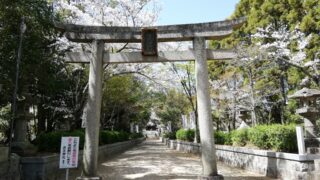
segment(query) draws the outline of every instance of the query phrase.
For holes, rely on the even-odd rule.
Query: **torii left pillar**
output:
[[[87,99],[85,118],[86,122],[85,139],[83,159],[83,173],[84,177],[78,177],[77,180],[99,180],[102,178],[98,176],[97,170],[98,172],[98,158],[99,136],[100,119],[101,109],[102,94],[103,72],[104,45],[104,41],[94,40],[92,46],[93,44],[93,56],[90,60],[90,67],[88,87],[88,101]]]

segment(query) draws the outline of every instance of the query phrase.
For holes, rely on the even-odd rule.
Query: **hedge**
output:
[[[38,150],[38,151],[53,152],[60,152],[61,138],[61,137],[70,136],[76,136],[80,137],[80,141],[79,146],[80,149],[83,149],[84,143],[84,131],[80,130],[74,130],[76,131],[67,132],[59,131],[46,133],[42,133],[35,139],[33,143],[37,146]]]
[[[84,130],[77,130],[73,131],[69,131],[67,132],[60,131],[45,133],[40,134],[33,142],[38,148],[38,151],[47,152],[59,152],[60,150],[61,141],[61,137],[66,136],[76,136],[80,137],[80,141],[79,148],[83,149],[84,144],[84,140],[85,134]],[[143,137],[142,133],[135,133],[131,134],[124,131],[112,131],[102,130],[101,132],[100,130],[100,135],[99,144],[101,145],[113,143],[117,142],[126,141],[130,139],[134,139],[138,138]]]
[[[255,145],[256,146],[261,149],[270,149],[271,147],[271,146],[268,139],[269,139],[267,131],[271,127],[267,125],[260,125],[253,128],[248,129],[248,138],[251,144]]]
[[[289,152],[297,152],[297,144],[295,128],[295,124],[289,125],[285,125],[275,124],[273,125],[259,125],[251,128],[238,130],[233,131],[229,133],[218,131],[214,133],[215,140],[216,140],[215,144],[231,145],[231,144],[239,146],[244,146],[247,144],[251,144],[261,149],[271,149],[276,151]]]
[[[165,138],[168,138],[172,140],[176,139],[176,133],[174,132],[167,132],[163,134],[164,139]]]
[[[227,133],[222,131],[215,131],[214,134],[215,144],[226,145],[232,145],[231,137],[231,133]]]
[[[240,146],[245,146],[247,144],[248,138],[247,133],[247,129],[241,129],[239,130],[235,130],[231,132],[231,140],[233,145]]]
[[[100,144],[110,144],[112,143],[125,141],[129,140],[129,138],[130,134],[126,132],[122,131],[111,131],[105,130],[100,132]]]
[[[179,140],[193,142],[195,134],[195,131],[191,129],[186,130],[184,129],[179,129],[176,133],[176,138]]]
[[[267,130],[268,142],[273,150],[278,151],[292,152],[296,152],[297,150],[297,143],[296,134],[295,125],[289,125],[285,126],[277,125],[272,125],[268,131]]]

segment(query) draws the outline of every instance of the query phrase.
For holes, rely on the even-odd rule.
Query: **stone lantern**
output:
[[[241,120],[246,122],[250,117],[249,114],[249,110],[241,106],[239,106],[238,109],[238,116]]]
[[[320,91],[316,89],[313,89],[303,88],[292,95],[288,97],[294,99],[299,99],[299,107],[296,111],[296,113],[302,116],[304,120],[305,133],[305,137],[308,139],[312,138],[316,138],[319,132],[317,127],[316,126],[316,120],[320,118],[320,110],[319,112],[320,105],[319,101],[320,95]]]
[[[32,99],[31,94],[27,93],[24,93],[24,94],[17,102],[16,118],[14,124],[15,128],[14,129],[14,136],[12,144],[12,152],[16,153],[22,156],[29,155],[35,153],[36,150],[34,146],[29,142],[27,138],[27,134],[28,128],[27,128],[29,120],[34,117],[33,116],[29,111],[29,107],[28,105]]]
[[[241,124],[240,124],[239,128],[246,127],[250,127],[246,124],[251,124],[252,122],[252,120],[250,118],[250,113],[249,115],[250,110],[246,107],[242,106],[237,106],[237,118],[241,120]]]

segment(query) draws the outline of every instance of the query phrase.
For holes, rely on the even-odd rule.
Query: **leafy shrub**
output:
[[[179,140],[192,142],[194,139],[194,134],[195,134],[194,130],[188,129],[189,130],[181,129],[177,131],[176,134],[176,138]]]
[[[248,136],[249,142],[258,147],[258,148],[265,149],[269,149],[271,146],[268,141],[268,135],[267,130],[268,132],[269,126],[267,125],[261,125],[251,128],[248,129]]]
[[[44,133],[40,134],[33,143],[37,146],[39,151],[50,152],[59,152],[60,150],[61,141],[61,137],[66,136],[76,136],[80,137],[80,142],[79,146],[81,150],[82,148],[83,150],[85,133],[83,130],[74,130],[76,131],[66,132],[58,131],[54,132]],[[136,133],[131,135],[128,133],[124,131],[106,131],[102,130],[104,131],[100,131],[100,141],[99,143],[100,145],[113,143],[118,142],[126,141],[130,139],[139,138],[137,137],[142,137],[144,136],[140,133]]]
[[[297,143],[296,138],[295,125],[283,125],[275,124],[273,125],[260,125],[253,128],[250,128],[248,133],[249,141],[256,146],[262,149],[272,149],[276,151],[291,152],[296,152],[297,150]]]
[[[119,131],[118,138],[119,142],[126,141],[128,141],[130,136],[130,133],[129,133],[125,131]]]
[[[116,131],[102,130],[104,131],[100,131],[100,144],[110,144],[112,143],[125,141],[129,140],[129,138],[130,134],[124,131]]]
[[[247,129],[235,130],[230,133],[225,133],[220,131],[214,132],[215,142],[217,144],[221,144],[228,145],[232,144],[234,145],[243,146],[250,143],[256,146],[261,149],[272,149],[276,151],[289,152],[297,152],[297,145],[296,138],[295,125],[283,125],[276,124],[272,125],[260,125]]]
[[[214,134],[215,142],[216,144],[227,145],[231,145],[232,143],[231,139],[231,135],[232,134],[221,131],[215,131]]]
[[[176,133],[174,132],[167,132],[163,134],[164,139],[165,138],[168,138],[172,140],[175,139],[176,139]]]
[[[115,139],[115,133],[114,133],[111,131],[101,131],[100,134],[100,144],[109,144],[114,142],[118,140]]]
[[[231,140],[233,145],[241,146],[245,146],[247,143],[248,139],[247,132],[249,130],[245,129],[241,129],[239,130],[235,130],[231,132]]]
[[[61,137],[66,136],[76,136],[80,137],[80,143],[79,145],[80,149],[83,149],[84,143],[84,132],[80,130],[74,130],[76,131],[66,132],[59,131],[55,132],[43,133],[39,135],[38,136],[35,140],[34,143],[38,148],[39,151],[52,152],[59,152],[60,150],[61,141]]]
[[[136,139],[144,137],[144,136],[141,132],[139,133],[131,133],[129,137],[129,139]]]
[[[273,150],[277,151],[292,152],[296,152],[297,150],[297,143],[296,136],[295,125],[272,125],[268,131],[268,142]]]

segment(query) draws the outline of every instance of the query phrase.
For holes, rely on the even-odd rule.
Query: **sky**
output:
[[[234,10],[236,5],[240,0],[159,0],[161,4],[162,9],[159,16],[158,25],[182,24],[207,22],[224,20],[230,16]]]

